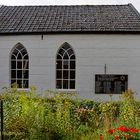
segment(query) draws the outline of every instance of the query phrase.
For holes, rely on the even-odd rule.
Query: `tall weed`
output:
[[[82,100],[75,98],[73,94],[67,94],[49,91],[46,91],[42,96],[38,96],[36,88],[32,87],[29,91],[18,91],[15,89],[10,89],[6,88],[2,93],[2,97],[4,104],[4,136],[6,140],[51,140],[90,140],[95,139],[93,140],[99,139],[103,136],[107,140],[111,138],[106,132],[111,128],[115,128],[117,123],[118,127],[122,125],[132,126],[140,130],[140,102],[136,102],[134,95],[132,91],[127,91],[121,95],[121,100],[118,102],[112,102],[114,101],[98,103],[90,100]]]
[[[120,100],[121,98],[120,107],[120,120],[122,124],[132,127],[132,126],[136,126],[139,121],[139,116],[140,112],[138,111],[140,111],[138,107],[137,103],[134,97],[134,92],[132,90],[128,90],[126,91],[121,95]]]

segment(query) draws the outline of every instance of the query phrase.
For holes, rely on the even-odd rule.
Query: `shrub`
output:
[[[138,123],[139,119],[139,117],[138,117],[140,112],[138,111],[140,111],[137,105],[137,103],[135,99],[134,98],[134,92],[132,90],[128,90],[126,91],[121,95],[120,110],[120,119],[121,123],[125,125],[132,126],[132,125],[134,126]]]
[[[41,128],[42,130],[44,123],[44,118],[46,110],[45,101],[40,98],[39,98],[33,93],[36,91],[30,90],[30,92],[21,91],[17,91],[13,89],[7,89],[1,94],[3,94],[4,106],[4,130],[6,134],[7,135],[11,135],[17,137],[18,140],[20,138],[16,136],[23,134],[21,135],[24,137],[26,137],[26,135],[30,136],[30,134],[35,135],[40,135],[40,133],[39,134],[35,134],[33,133],[38,131],[34,131],[35,129],[39,131],[39,133]]]

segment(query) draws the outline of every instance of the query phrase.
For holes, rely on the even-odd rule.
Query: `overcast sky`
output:
[[[105,4],[125,4],[132,3],[139,12],[140,12],[140,0],[0,0],[0,5],[90,5]]]

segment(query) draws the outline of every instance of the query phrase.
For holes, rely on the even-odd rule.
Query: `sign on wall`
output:
[[[96,74],[95,77],[95,93],[100,94],[120,94],[124,91],[128,89],[128,75],[124,75],[112,74]]]

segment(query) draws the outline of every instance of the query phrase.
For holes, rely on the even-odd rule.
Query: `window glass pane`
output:
[[[24,60],[23,63],[23,69],[28,69],[29,68],[29,64],[28,60]]]
[[[68,53],[70,57],[73,53],[73,50],[71,49],[70,50],[69,48]]]
[[[22,69],[22,61],[17,61],[17,69]]]
[[[16,59],[16,56],[12,55],[11,58],[12,59]]]
[[[69,60],[68,62],[68,60],[64,60],[63,63],[63,69],[68,69]]]
[[[75,71],[72,71],[71,69],[70,74],[70,79],[75,79]]]
[[[22,70],[17,70],[17,78],[22,78]]]
[[[11,69],[16,69],[16,61],[11,61]]]
[[[62,58],[58,53],[57,58],[58,59],[62,59]]]
[[[69,58],[71,59],[75,59],[75,55],[73,55]]]
[[[75,61],[70,61],[70,69],[75,69]]]
[[[13,53],[16,57],[19,51],[16,49],[13,51]]]
[[[22,59],[22,56],[20,52],[17,56],[17,59]]]
[[[21,50],[22,55],[24,56],[28,53],[27,52],[25,48]]]
[[[22,88],[22,80],[17,80],[17,88]]]
[[[56,77],[58,79],[62,79],[62,71],[61,70],[57,70]]]
[[[63,80],[63,89],[68,89],[68,80]]]
[[[69,74],[68,76],[68,70],[64,70],[63,73],[63,79],[68,79]]]
[[[69,49],[70,47],[66,42],[62,48],[65,50]]]
[[[23,46],[19,45],[16,47],[19,51],[20,51],[24,49]]]
[[[16,70],[11,70],[11,78],[16,78]]]
[[[27,70],[23,70],[23,77],[24,79],[28,79],[29,71]]]
[[[65,51],[62,49],[60,49],[58,53],[59,53],[62,57]]]
[[[17,87],[16,80],[11,80],[11,87],[17,88],[15,87]]]
[[[70,89],[75,89],[75,80],[70,80]]]
[[[57,61],[56,65],[56,69],[62,69],[62,61]]]
[[[64,43],[62,47],[59,51],[57,55],[56,66],[56,86],[57,88],[68,89],[72,88],[73,90],[75,87],[75,69],[76,65],[75,61],[75,57],[74,53],[72,49],[68,43]],[[70,79],[72,80],[70,86]],[[59,80],[57,79],[61,79],[64,81]]]
[[[14,82],[16,82],[18,86],[18,88],[28,88],[28,84],[29,84],[28,80],[29,76],[29,63],[28,58],[29,60],[28,55],[26,49],[21,45],[20,45],[16,47],[13,52],[11,56],[11,85]],[[14,78],[16,79],[13,79]]]
[[[29,59],[27,54],[26,56],[22,57],[25,59]]]
[[[62,89],[62,80],[56,80],[56,88],[58,89]]]
[[[29,86],[28,81],[28,80],[23,80],[23,88],[28,88],[28,84]]]
[[[69,57],[67,53],[65,53],[63,57],[63,59],[69,59]]]

